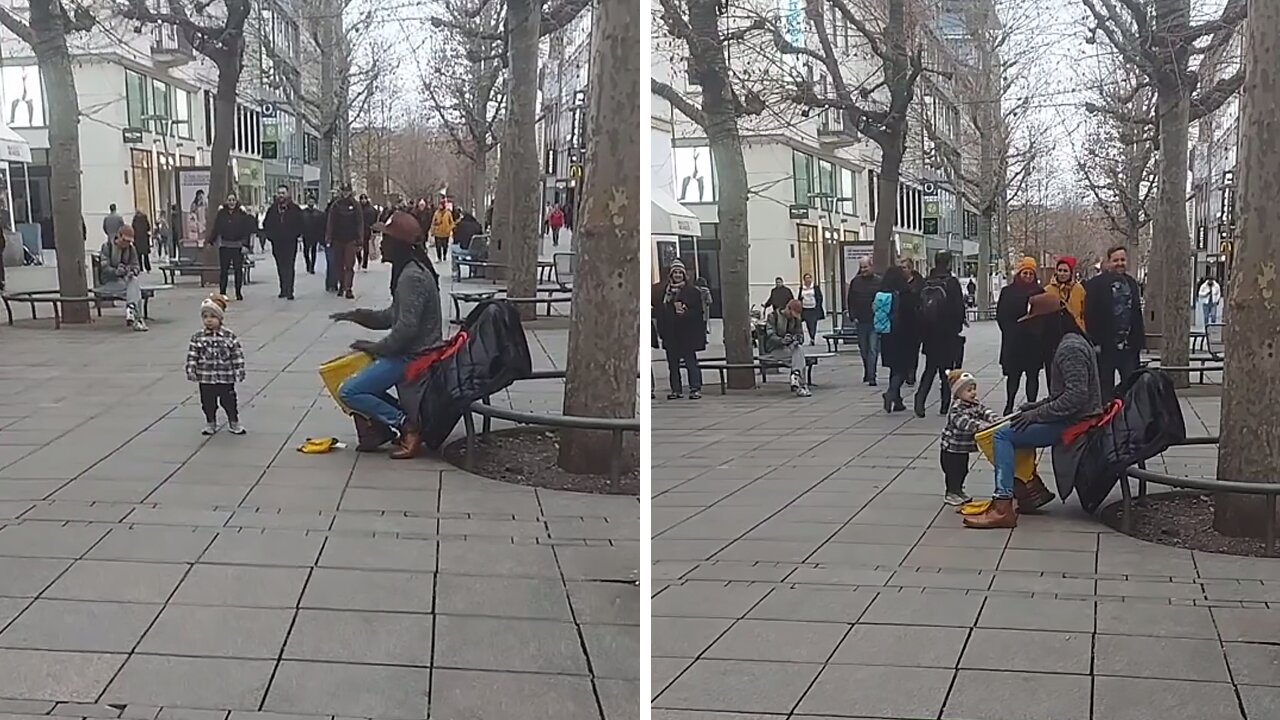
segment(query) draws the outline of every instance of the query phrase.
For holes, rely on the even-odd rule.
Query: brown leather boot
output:
[[[1034,512],[1055,499],[1055,495],[1046,487],[1042,479],[1037,473],[1029,482],[1024,483],[1015,479],[1014,486],[1014,493],[1019,512]]]
[[[965,517],[963,523],[965,527],[977,529],[1008,529],[1017,527],[1017,511],[1013,499],[1003,499],[997,498],[992,500],[991,504],[986,511],[978,515]]]
[[[399,441],[397,446],[390,454],[390,458],[398,460],[403,460],[415,458],[418,454],[421,445],[420,436],[416,429],[407,426],[402,429]]]
[[[375,452],[387,443],[395,439],[395,433],[385,425],[368,419],[360,415],[353,415],[358,441],[356,448],[357,452]]]

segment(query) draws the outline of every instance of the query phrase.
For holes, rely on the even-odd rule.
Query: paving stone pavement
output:
[[[369,332],[328,321],[327,314],[352,305],[322,292],[322,277],[299,274],[297,302],[277,300],[271,262],[260,263],[245,302],[232,304],[227,319],[247,347],[249,378],[238,390],[248,435],[202,437],[198,396],[181,371],[188,336],[198,328],[201,291],[190,279],[152,304],[152,332],[128,333],[118,310],[89,327],[0,326],[0,717],[115,717],[139,720],[289,720],[294,718],[634,720],[639,714],[638,502],[632,498],[593,496],[519,488],[470,475],[431,455],[408,463],[346,451],[310,457],[293,451],[306,437],[352,436],[349,422],[323,392],[314,368]],[[542,322],[529,334],[537,368],[562,367],[568,326],[562,319]],[[520,409],[559,409],[558,383],[515,385],[503,400]],[[385,305],[389,277],[384,266],[357,275],[358,305]],[[10,269],[11,288],[26,289],[54,283],[51,268]]]
[[[655,400],[653,415],[652,687],[654,720],[731,720],[867,718],[969,720],[1270,720],[1280,715],[1280,560],[1238,558],[1149,545],[1112,532],[1071,502],[1053,504],[1044,516],[1023,516],[1015,531],[964,530],[958,515],[941,504],[936,389],[926,418],[883,412],[875,389],[860,385],[861,363],[853,351],[819,365],[812,399],[793,398],[782,381],[721,397],[714,388],[701,402]],[[968,331],[967,361],[992,406],[1002,406],[995,327],[984,322]],[[1213,447],[1172,450],[1152,466],[1183,474],[1212,475],[1217,460]],[[1182,401],[1190,434],[1217,433],[1219,399],[1202,397]],[[968,488],[977,495],[991,492],[991,467],[975,455]],[[665,396],[665,367],[655,362],[659,396]],[[1052,475],[1047,456],[1039,471]]]

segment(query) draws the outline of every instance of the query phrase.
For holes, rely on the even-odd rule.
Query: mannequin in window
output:
[[[21,84],[21,95],[10,104],[9,123],[10,127],[30,127],[34,126],[34,101],[29,97],[28,78],[28,68],[21,68],[20,80]],[[28,118],[25,125],[19,125],[17,121],[17,113],[21,105],[25,105]]]
[[[690,182],[696,182],[697,186],[697,195],[694,201],[701,202],[704,200],[704,180],[700,174],[699,163],[701,149],[696,147],[693,151],[692,172],[681,181],[680,201],[684,201],[688,199],[688,193]]]

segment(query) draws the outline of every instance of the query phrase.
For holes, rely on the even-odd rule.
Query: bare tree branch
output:
[[[651,92],[662,98],[672,105],[676,110],[700,127],[705,128],[708,123],[705,113],[691,101],[684,97],[670,85],[664,82],[651,78]]]
[[[1221,79],[1210,87],[1206,88],[1191,98],[1191,121],[1196,121],[1216,111],[1229,99],[1239,92],[1243,86],[1245,75],[1245,67],[1240,67],[1231,76]]]

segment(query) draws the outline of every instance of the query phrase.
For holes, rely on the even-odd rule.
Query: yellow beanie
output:
[[[1038,267],[1036,260],[1032,257],[1024,256],[1015,269],[1015,274],[1027,270],[1036,271]]]

